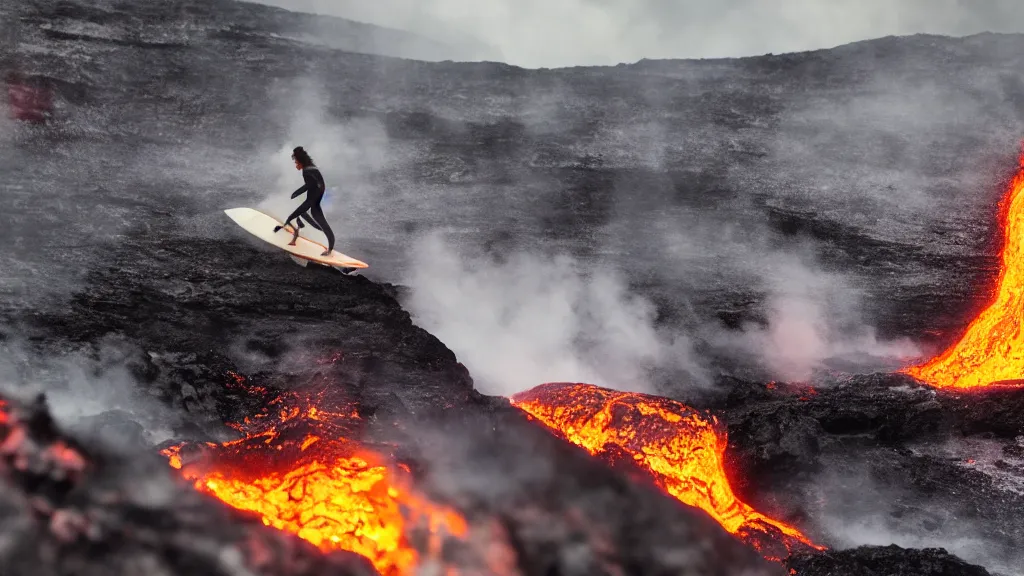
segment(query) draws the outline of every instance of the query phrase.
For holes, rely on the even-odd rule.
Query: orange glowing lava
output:
[[[968,327],[960,341],[935,358],[923,364],[903,369],[902,372],[933,386],[943,388],[977,388],[1004,381],[1024,379],[1024,334],[1021,317],[1024,312],[1024,226],[1024,158],[1022,158],[1021,169],[1012,182],[1009,190],[1000,205],[1000,219],[1004,233],[1004,244],[997,293],[994,300]]]
[[[183,455],[186,445],[174,446],[163,451],[171,466],[178,469],[201,491],[211,494],[233,507],[259,514],[264,524],[295,534],[325,551],[348,550],[365,556],[384,576],[412,574],[422,560],[420,551],[410,543],[413,536],[425,538],[429,554],[437,554],[442,538],[466,535],[466,521],[456,512],[430,502],[415,493],[403,468],[390,466],[386,458],[342,437],[357,415],[349,409],[326,411],[314,405],[319,398],[306,399],[294,392],[275,397],[267,410],[237,426],[246,436],[238,441],[202,446],[203,456],[195,463],[187,463]]]
[[[687,505],[701,508],[730,532],[756,548],[768,559],[782,560],[795,548],[806,546],[820,549],[795,528],[762,515],[738,499],[733,493],[725,473],[723,460],[727,437],[716,418],[706,416],[676,401],[649,395],[619,392],[585,384],[554,383],[543,385],[512,397],[512,403],[597,457],[615,458],[615,452],[624,453],[636,465],[650,473],[658,486]]]

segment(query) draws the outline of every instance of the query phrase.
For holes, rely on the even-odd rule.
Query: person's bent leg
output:
[[[291,213],[285,221],[284,226],[288,226],[290,222],[309,210],[313,203],[308,199],[307,199],[297,208]],[[275,228],[275,232],[283,227],[283,226],[279,226]]]
[[[328,255],[333,249],[335,242],[335,237],[332,230],[327,221],[319,205],[310,208],[310,213],[312,217],[320,226],[328,241],[328,246],[326,252],[322,255]]]
[[[275,233],[284,228],[289,226],[291,221],[297,219],[301,215],[309,210],[313,202],[307,199],[291,214],[288,216],[283,225],[277,226],[273,229]],[[293,226],[294,232],[292,240],[289,244],[291,247],[295,245],[298,237],[299,229],[299,225]]]
[[[308,213],[303,213],[297,220],[301,222],[304,221],[309,224],[315,229],[322,232],[323,231],[321,227]]]

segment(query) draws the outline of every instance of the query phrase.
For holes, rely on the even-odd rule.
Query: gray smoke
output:
[[[763,307],[766,323],[748,323],[739,332],[723,331],[711,337],[716,344],[733,349],[742,355],[756,358],[772,378],[788,381],[809,381],[817,371],[837,362],[849,365],[861,363],[866,372],[900,365],[921,355],[920,348],[909,339],[884,340],[878,337],[876,329],[864,319],[865,294],[854,286],[847,276],[823,270],[812,257],[801,256],[798,252],[779,252],[758,253],[757,261],[747,261],[756,277],[752,284],[766,292]]]
[[[149,395],[133,374],[133,366],[138,366],[143,351],[130,342],[111,336],[91,345],[58,351],[35,349],[19,336],[10,335],[0,345],[0,393],[24,399],[43,394],[53,416],[62,427],[91,435],[113,450],[133,450],[156,444],[173,437],[173,428],[182,422],[182,416],[171,408]]]
[[[452,348],[473,374],[478,387],[484,393],[510,395],[549,381],[581,381],[617,389],[652,392],[649,370],[662,369],[683,373],[691,383],[707,383],[708,375],[695,356],[689,336],[679,331],[659,328],[656,324],[656,311],[651,302],[630,292],[623,276],[614,270],[587,264],[563,254],[550,255],[517,251],[500,260],[462,249],[437,233],[424,237],[415,247],[408,279],[412,291],[407,303],[417,322]]]
[[[365,234],[375,229],[383,217],[379,212],[381,208],[375,197],[376,190],[370,185],[369,178],[384,167],[397,168],[396,158],[389,154],[389,141],[383,126],[377,119],[361,118],[339,121],[329,113],[330,97],[325,89],[312,80],[297,83],[298,87],[283,95],[280,103],[269,111],[276,121],[285,127],[279,138],[265,142],[256,158],[254,182],[263,197],[256,206],[283,220],[301,203],[305,195],[290,200],[290,194],[303,184],[301,172],[296,170],[290,155],[295,147],[302,146],[311,156],[323,174],[328,186],[322,207],[337,236],[342,229],[349,235]],[[309,238],[324,241],[322,233],[308,228],[303,232]]]
[[[999,532],[986,528],[987,521],[968,508],[961,508],[955,503],[922,496],[918,491],[907,486],[912,480],[900,487],[881,481],[872,467],[875,463],[869,460],[842,462],[834,459],[815,480],[813,501],[820,507],[811,511],[814,521],[827,536],[830,545],[839,549],[861,546],[886,546],[892,544],[907,548],[943,548],[969,562],[983,566],[995,573],[1010,576],[1022,576],[1024,560],[1011,535],[1004,532],[998,537],[993,536]],[[1012,476],[985,462],[987,453],[996,452],[995,462],[1006,457],[999,452],[999,443],[988,440],[961,441],[954,440],[942,446],[921,446],[916,448],[922,452],[939,454],[947,462],[961,462],[963,466],[989,474],[997,490],[1020,491],[1020,479],[1016,477],[1016,485],[1008,484],[1002,476]],[[995,449],[984,447],[985,442],[993,445]]]

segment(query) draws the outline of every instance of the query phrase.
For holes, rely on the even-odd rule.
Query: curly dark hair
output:
[[[309,155],[303,148],[301,146],[294,148],[292,158],[297,161],[301,164],[303,168],[308,167],[315,166],[313,159]]]

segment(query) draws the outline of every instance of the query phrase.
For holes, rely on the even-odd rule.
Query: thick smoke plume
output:
[[[582,381],[618,389],[639,390],[650,389],[649,370],[664,369],[684,372],[694,384],[707,382],[707,375],[695,357],[689,338],[684,333],[657,328],[655,307],[646,299],[630,293],[623,277],[613,270],[588,266],[563,254],[551,256],[517,252],[499,260],[462,250],[445,241],[439,233],[427,236],[416,246],[408,281],[413,288],[408,304],[418,322],[452,348],[473,374],[479,388],[486,393],[508,395],[551,381]]]

